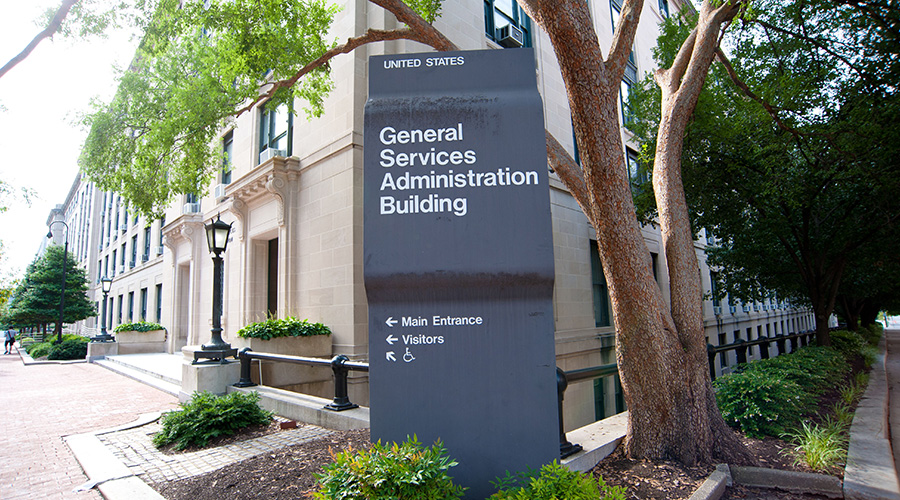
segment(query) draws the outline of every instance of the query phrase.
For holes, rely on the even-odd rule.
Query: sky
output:
[[[88,111],[93,96],[108,102],[116,90],[114,64],[124,68],[131,59],[136,45],[125,32],[112,32],[107,39],[74,40],[57,37],[53,40],[44,40],[29,56],[0,79],[0,179],[17,187],[27,187],[35,191],[29,207],[21,198],[13,200],[7,212],[0,214],[0,240],[4,245],[4,259],[0,264],[0,276],[11,272],[20,277],[34,257],[48,231],[46,224],[51,209],[64,202],[78,171],[77,160],[87,132],[74,122],[80,114]],[[61,0],[0,0],[0,67],[22,50],[40,30],[34,21],[48,8],[58,8]]]

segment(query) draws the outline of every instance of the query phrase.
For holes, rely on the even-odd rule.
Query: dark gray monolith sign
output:
[[[537,91],[534,52],[529,49],[514,49],[382,56],[369,58],[369,97],[365,111],[364,192],[364,276],[369,309],[370,411],[372,440],[400,442],[413,435],[427,445],[440,438],[459,465],[450,470],[458,483],[470,488],[467,498],[484,498],[492,492],[490,481],[511,472],[538,467],[559,457],[558,425],[552,297],[554,270],[545,139],[541,100]]]

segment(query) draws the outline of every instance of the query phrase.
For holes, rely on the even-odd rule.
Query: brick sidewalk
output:
[[[97,366],[85,363],[64,365],[40,365],[24,366],[18,355],[0,355],[0,418],[4,430],[0,438],[0,498],[5,500],[28,499],[100,499],[97,490],[73,494],[72,489],[88,481],[62,438],[67,435],[83,433],[113,427],[134,421],[139,414],[178,408],[175,397]]]

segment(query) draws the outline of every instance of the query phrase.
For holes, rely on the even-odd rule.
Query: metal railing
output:
[[[356,371],[369,372],[369,363],[351,361],[346,355],[337,355],[331,359],[317,358],[278,354],[255,352],[248,348],[243,348],[238,355],[241,364],[240,371],[240,381],[233,386],[237,387],[250,387],[258,385],[251,380],[251,360],[264,360],[312,366],[327,366],[332,368],[334,380],[334,397],[331,404],[325,405],[323,408],[334,411],[342,411],[359,407],[359,405],[351,402],[349,398],[347,380],[349,371]]]
[[[747,362],[748,349],[754,346],[760,346],[760,358],[769,359],[769,348],[772,342],[776,344],[779,355],[795,351],[800,348],[811,344],[815,338],[815,331],[810,330],[804,332],[768,337],[762,337],[756,340],[748,341],[738,338],[734,343],[715,346],[707,343],[707,349],[711,379],[716,380],[715,359],[717,354],[735,350],[738,364]],[[601,378],[618,374],[617,363],[567,371],[557,368],[558,405],[559,417],[560,449],[560,459],[565,458],[582,450],[581,446],[568,441],[565,434],[563,416],[563,405],[564,393],[569,383]],[[786,350],[789,341],[790,351]]]

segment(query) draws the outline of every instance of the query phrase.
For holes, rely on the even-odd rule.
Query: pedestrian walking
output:
[[[5,333],[5,345],[4,343],[5,350],[4,354],[11,354],[11,350],[14,344],[15,340],[15,330],[7,330],[3,333]]]

